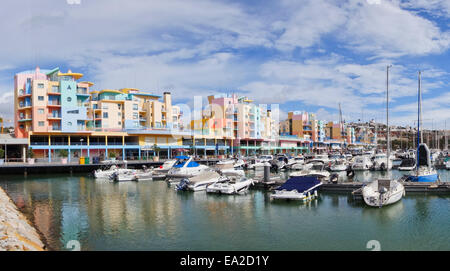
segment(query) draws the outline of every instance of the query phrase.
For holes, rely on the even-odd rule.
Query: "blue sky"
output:
[[[208,95],[224,92],[247,95],[259,103],[269,104],[279,103],[282,117],[290,110],[306,110],[316,113],[323,120],[338,120],[338,106],[340,102],[346,121],[374,119],[381,122],[385,122],[385,65],[393,64],[390,76],[391,104],[391,121],[396,124],[413,125],[416,118],[417,70],[423,70],[423,107],[425,126],[444,128],[444,121],[450,128],[450,93],[449,89],[450,69],[450,0],[335,0],[225,1],[197,0],[147,1],[81,0],[80,4],[70,5],[67,0],[2,1],[0,32],[2,39],[0,54],[0,114],[11,119],[13,108],[13,77],[15,73],[34,68],[37,64],[42,68],[58,67],[83,72],[86,80],[94,82],[94,89],[133,87],[158,94],[169,89],[173,94],[175,102],[192,104],[193,95]]]

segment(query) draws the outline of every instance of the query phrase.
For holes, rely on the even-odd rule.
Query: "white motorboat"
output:
[[[355,159],[352,165],[352,170],[369,170],[373,165],[369,157],[370,156],[364,155],[363,156],[359,156],[355,157]]]
[[[97,179],[110,179],[110,176],[114,173],[116,172],[121,173],[125,173],[131,171],[130,169],[122,168],[117,167],[117,165],[113,165],[107,169],[98,169],[94,171],[94,177]]]
[[[216,168],[222,175],[229,176],[244,176],[245,174],[244,170],[240,169],[236,169],[234,166],[235,161],[233,160],[223,160],[225,161],[220,161],[216,164]]]
[[[133,181],[138,181],[138,177],[136,171],[132,170],[128,170],[130,171],[124,171],[122,172],[116,171],[110,175],[109,179],[116,182]]]
[[[450,170],[450,159],[445,162],[446,168],[448,170]]]
[[[152,179],[153,175],[153,171],[150,169],[149,169],[144,165],[142,170],[136,170],[136,175],[139,180],[148,180]]]
[[[205,190],[209,193],[231,194],[241,194],[247,192],[250,186],[254,184],[254,182],[252,179],[248,179],[244,177],[234,177],[236,178],[231,178],[225,181],[219,181],[213,184],[209,185]]]
[[[403,185],[399,181],[395,180],[385,179],[379,179],[372,182],[362,188],[363,199],[367,205],[375,207],[380,207],[398,202],[405,194],[405,190]]]
[[[243,168],[245,164],[244,160],[239,158],[237,159],[236,160],[234,164],[234,168],[239,169]]]
[[[405,158],[404,160],[403,158],[398,168],[399,171],[412,171],[414,170],[416,166],[416,162],[414,158]]]
[[[387,159],[387,155],[384,153],[378,153],[374,155],[373,160],[373,164],[372,169],[377,170],[388,170],[392,169],[392,159]]]
[[[298,177],[313,176],[318,178],[322,181],[329,180],[330,176],[329,172],[325,170],[325,164],[321,161],[311,161],[304,165],[308,167],[300,171],[292,172],[290,173],[290,177]]]
[[[305,158],[303,157],[295,157],[293,158],[293,162],[290,166],[291,169],[302,169],[302,167],[305,163]]]
[[[317,154],[316,156],[315,154],[314,160],[324,161],[323,162],[324,164],[328,164],[330,161],[330,160],[327,154]]]
[[[153,174],[153,178],[165,178],[170,169],[174,166],[177,161],[177,159],[166,160],[160,167],[153,169],[152,176]]]
[[[335,172],[338,171],[346,171],[348,167],[346,160],[337,160],[330,166],[330,170]]]
[[[306,200],[314,198],[312,197],[317,197],[317,191],[318,187],[322,185],[322,183],[318,178],[309,176],[299,176],[295,177],[291,177],[282,185],[276,189],[274,193],[270,195],[270,200]]]
[[[180,182],[176,187],[176,189],[180,191],[183,190],[187,190],[196,192],[197,191],[201,191],[206,190],[207,186],[208,186],[222,180],[227,178],[222,176],[216,172],[211,170],[207,170],[209,171],[203,171],[199,174],[195,176],[188,178],[183,178]]]
[[[207,165],[201,165],[194,161],[193,162],[193,157],[183,156],[176,156],[177,160],[176,162],[166,175],[166,178],[169,183],[179,182],[183,178],[190,178],[210,169]]]

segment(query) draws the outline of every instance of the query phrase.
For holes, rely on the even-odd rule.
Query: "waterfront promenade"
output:
[[[36,230],[28,221],[22,213],[18,209],[14,203],[4,191],[0,187],[0,251],[43,251],[45,246]]]

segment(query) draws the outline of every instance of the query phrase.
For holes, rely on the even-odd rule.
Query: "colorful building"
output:
[[[122,158],[142,156],[142,151],[153,153],[155,144],[170,157],[173,151],[183,149],[188,146],[183,145],[183,137],[193,138],[189,131],[185,131],[181,121],[182,112],[179,107],[173,106],[170,92],[164,92],[163,97],[129,88],[117,90],[108,89],[102,90],[92,90],[93,83],[80,80],[84,74],[69,71],[63,74],[58,67],[52,70],[37,69],[16,74],[14,90],[15,100],[15,137],[20,138],[27,138],[36,158],[45,158],[50,161],[59,156],[60,150],[64,149],[69,151],[68,159],[77,158],[82,156],[108,158],[108,152],[114,152],[117,156]]]

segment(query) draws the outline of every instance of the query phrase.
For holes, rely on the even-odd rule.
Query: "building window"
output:
[[[44,114],[44,109],[38,109],[38,113],[40,114]]]
[[[69,114],[79,114],[79,110],[70,110],[66,112]]]
[[[138,104],[133,104],[133,110],[138,110]]]
[[[44,101],[44,96],[38,96],[38,101]]]
[[[118,112],[118,116],[121,116],[121,112]]]
[[[108,112],[103,112],[103,118],[108,118]]]
[[[68,127],[69,126],[72,126],[72,122],[67,122]]]
[[[133,113],[133,119],[138,119],[138,114],[137,113]]]
[[[38,83],[37,86],[39,88],[44,88],[44,84],[42,83]]]
[[[122,125],[121,120],[120,122],[119,120],[118,125]]]
[[[71,100],[71,97],[67,97],[67,102],[71,102],[72,98]]]
[[[45,121],[39,121],[38,124],[38,126],[43,127],[45,125],[44,122]]]

